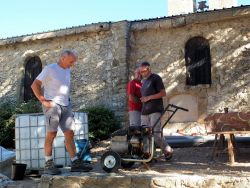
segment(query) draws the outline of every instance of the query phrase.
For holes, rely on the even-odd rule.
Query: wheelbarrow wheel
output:
[[[119,154],[111,150],[106,152],[102,155],[101,160],[102,169],[106,172],[110,173],[111,172],[116,172],[121,166],[121,158]]]
[[[128,161],[130,162],[126,161],[121,161],[121,166],[124,168],[131,168],[133,166],[135,162],[132,162]]]

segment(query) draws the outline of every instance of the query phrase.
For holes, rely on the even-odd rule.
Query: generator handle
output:
[[[177,106],[173,104],[168,104],[167,107],[166,107],[161,115],[157,120],[153,126],[153,128],[156,126],[161,119],[162,117],[166,112],[167,111],[172,113],[168,118],[164,124],[163,123],[162,129],[163,131],[163,129],[170,120],[178,110],[189,111],[188,109],[178,106]],[[169,109],[171,108],[174,108],[174,110]]]
[[[185,111],[190,111],[188,109],[174,105],[175,104],[169,104],[171,107]]]
[[[164,113],[167,111],[171,112],[170,116],[168,118],[164,124],[163,125],[161,129],[162,129],[162,132],[164,128],[171,119],[175,114],[178,110],[189,111],[188,109],[178,106],[177,106],[173,104],[168,104],[168,105],[164,111]],[[174,110],[170,110],[169,107],[172,108],[176,108]]]

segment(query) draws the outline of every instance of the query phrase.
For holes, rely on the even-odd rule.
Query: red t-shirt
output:
[[[127,86],[127,94],[130,95],[132,94],[136,96],[140,99],[141,97],[141,91],[142,83],[140,81],[136,80],[133,80],[129,82]],[[132,101],[128,100],[128,105],[129,111],[141,111],[142,107],[142,103],[140,102],[141,103],[136,103]]]

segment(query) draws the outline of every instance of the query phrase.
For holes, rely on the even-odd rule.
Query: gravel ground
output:
[[[140,163],[136,163],[132,168],[128,169],[121,169],[120,172],[133,173],[147,173],[151,174],[166,173],[172,173],[208,175],[217,175],[240,176],[250,176],[250,148],[241,147],[239,152],[237,156],[235,164],[231,165],[229,164],[227,151],[225,148],[218,156],[211,159],[213,147],[196,147],[174,148],[174,154],[171,160],[166,162],[164,158],[162,157],[159,158],[150,163],[147,163],[147,166]],[[101,156],[107,149],[109,145],[109,141],[103,141],[96,147],[92,149],[93,155],[98,159],[98,163],[95,164],[94,170],[103,170],[99,167],[100,163],[99,160]]]
[[[163,157],[161,157],[145,165],[141,163],[135,163],[134,166],[129,169],[120,169],[118,173],[125,174],[139,174],[137,173],[148,175],[178,174],[195,175],[195,174],[207,176],[206,175],[230,176],[235,177],[250,177],[250,148],[245,147],[241,147],[236,160],[238,161],[233,165],[228,164],[228,157],[226,149],[211,161],[212,147],[185,147],[183,148],[174,148],[174,153],[173,158],[169,161],[167,163]],[[107,151],[110,143],[109,141],[102,141],[94,146],[91,151],[93,158],[93,172],[106,173],[101,169],[100,160],[101,157],[104,152]],[[23,187],[36,188],[41,178],[38,177],[26,176],[24,180],[20,181],[10,181],[10,183],[6,185],[6,183],[1,186],[1,180],[0,183],[0,188],[4,187],[8,188],[15,187]],[[64,171],[68,172],[70,168],[68,168]]]

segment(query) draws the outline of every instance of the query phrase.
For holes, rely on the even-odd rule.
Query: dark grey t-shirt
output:
[[[143,80],[142,83],[141,92],[142,96],[147,96],[152,95],[158,93],[163,89],[165,89],[163,82],[160,76],[156,74],[152,73],[148,78]],[[142,115],[146,115],[157,112],[161,112],[164,110],[163,105],[163,101],[161,97],[160,99],[156,99],[143,103],[142,111]]]

